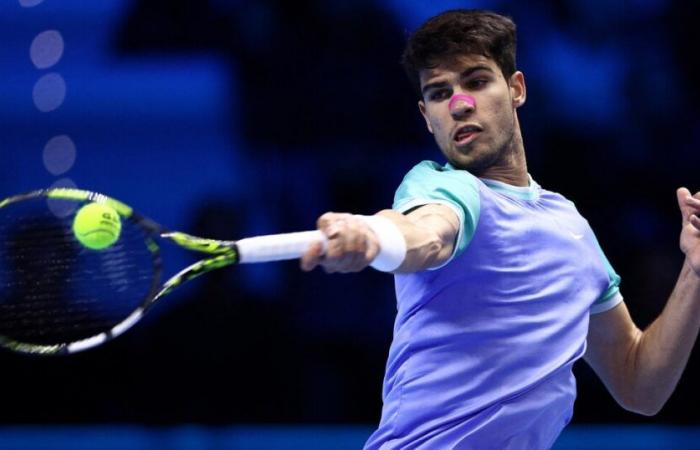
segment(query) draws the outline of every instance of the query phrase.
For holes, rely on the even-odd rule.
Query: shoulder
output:
[[[433,161],[426,160],[419,163],[408,171],[396,192],[394,200],[394,208],[398,209],[407,202],[420,199],[425,200],[445,200],[460,204],[472,204],[478,200],[479,190],[479,183],[477,178],[465,170],[457,170],[448,165],[441,165]]]
[[[459,229],[454,256],[461,253],[473,236],[479,219],[481,205],[479,180],[467,171],[454,169],[448,164],[442,166],[432,161],[422,161],[411,169],[406,175],[396,192],[392,208],[398,212],[405,213],[421,206],[437,204],[446,206],[454,212],[459,221]]]
[[[403,180],[405,180],[417,177],[435,177],[440,178],[461,179],[468,182],[477,183],[478,178],[473,175],[468,171],[456,169],[448,164],[442,165],[434,161],[428,160],[424,160],[417,164],[410,170],[409,170]]]

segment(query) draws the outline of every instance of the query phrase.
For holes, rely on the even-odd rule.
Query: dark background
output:
[[[647,326],[661,311],[683,262],[678,246],[680,218],[675,197],[677,186],[700,191],[700,89],[696,54],[698,3],[670,0],[525,2],[507,1],[473,2],[270,0],[156,0],[91,2],[48,0],[31,8],[10,0],[0,6],[0,197],[60,183],[107,193],[172,228],[218,239],[314,228],[316,216],[328,210],[368,214],[391,205],[394,190],[407,170],[422,159],[443,160],[419,116],[414,96],[397,62],[408,32],[437,12],[460,6],[490,8],[513,17],[519,28],[518,66],[526,75],[529,101],[519,110],[531,175],[544,187],[570,197],[593,227],[611,263],[622,277],[622,293],[639,327]],[[138,327],[109,345],[73,357],[41,359],[0,352],[0,379],[4,386],[0,422],[8,424],[143,423],[152,425],[258,423],[378,423],[381,405],[381,384],[395,312],[392,277],[372,271],[349,275],[300,272],[295,262],[223,270],[195,281],[157,307]],[[650,419],[620,409],[583,362],[577,366],[579,393],[574,422],[696,424],[700,361],[694,353],[679,386],[662,412]],[[42,166],[42,149],[51,136],[70,135],[77,149],[77,160],[68,172],[54,176]],[[59,30],[66,44],[62,59],[50,68],[37,69],[28,56],[33,36],[47,29]],[[32,85],[46,73],[60,73],[67,86],[65,101],[52,112],[39,112],[32,102]],[[189,261],[185,256],[174,256],[171,272]]]

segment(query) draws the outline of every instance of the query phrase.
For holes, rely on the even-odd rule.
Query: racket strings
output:
[[[112,246],[103,250],[91,250],[82,246],[73,235],[72,226],[73,215],[58,217],[52,214],[44,198],[36,198],[0,207],[0,336],[19,342],[43,345],[67,343],[88,338],[109,330],[126,318],[148,298],[153,288],[154,278],[158,276],[157,254],[145,244],[146,232],[134,222],[124,219],[119,240]]]

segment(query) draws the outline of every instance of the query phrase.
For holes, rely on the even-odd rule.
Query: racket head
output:
[[[129,206],[104,195],[88,191],[60,188],[30,192],[0,201],[0,346],[19,352],[44,355],[73,353],[99,345],[121,334],[135,324],[158,295],[162,272],[162,261],[156,237],[164,232],[159,225],[135,213]],[[80,243],[73,233],[73,220],[81,207],[93,202],[108,205],[119,214],[122,226],[118,241],[103,250],[92,250]]]

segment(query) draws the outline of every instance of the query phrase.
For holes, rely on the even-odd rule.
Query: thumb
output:
[[[688,222],[691,214],[691,209],[687,206],[686,202],[686,198],[691,196],[690,192],[686,187],[682,187],[676,190],[677,198],[680,210],[682,215],[682,219],[684,224]]]

